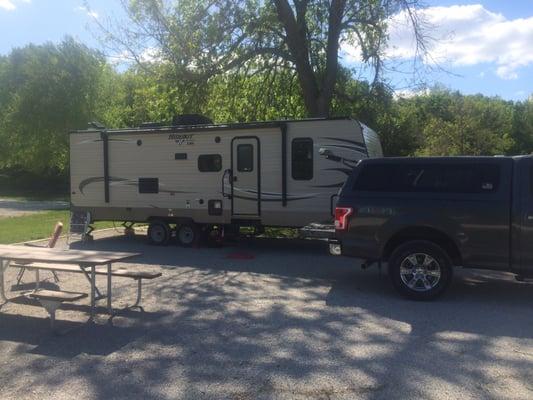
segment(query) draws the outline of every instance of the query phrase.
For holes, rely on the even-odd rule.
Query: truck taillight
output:
[[[336,207],[335,212],[335,229],[340,231],[347,230],[348,228],[349,221],[349,217],[353,214],[354,210],[350,207]]]

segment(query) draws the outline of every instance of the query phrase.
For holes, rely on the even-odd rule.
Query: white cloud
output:
[[[85,6],[79,6],[74,10],[83,12],[88,16],[92,18],[97,19],[99,16],[99,14],[93,10],[92,10]]]
[[[31,0],[0,0],[0,9],[11,11],[15,10],[17,7],[16,3],[20,3],[29,4],[31,3]]]
[[[469,66],[484,63],[495,63],[495,72],[501,79],[517,79],[519,68],[533,64],[533,17],[510,20],[498,13],[491,12],[483,6],[479,5],[458,5],[446,7],[431,7],[420,11],[421,18],[429,25],[429,33],[434,40],[430,44],[428,57],[425,62],[450,63],[457,66]],[[386,55],[391,58],[407,59],[413,56],[415,50],[412,31],[405,14],[398,14],[391,20],[390,39],[390,45]]]
[[[405,88],[403,89],[399,89],[395,90],[393,94],[396,99],[400,98],[407,99],[419,96],[429,95],[432,91],[428,88]]]
[[[155,47],[148,47],[141,53],[139,58],[141,62],[154,63],[161,62],[162,60],[161,55],[161,51],[159,48]]]
[[[134,64],[138,61],[142,63],[161,63],[162,61],[161,50],[156,47],[148,47],[136,54],[136,57],[129,52],[125,50],[119,53],[112,55],[108,56],[108,61],[113,65],[118,68],[126,68]]]
[[[3,9],[9,11],[16,9],[16,7],[14,3],[12,1],[8,0],[0,0],[0,9]]]

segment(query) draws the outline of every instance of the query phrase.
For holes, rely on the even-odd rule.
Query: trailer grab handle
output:
[[[225,188],[226,176],[228,176],[231,178],[232,172],[232,170],[230,169],[226,169],[223,174],[222,177],[222,194],[223,198],[225,197],[229,198],[232,196],[230,195],[225,193]],[[229,182],[231,182],[231,180],[230,178]]]

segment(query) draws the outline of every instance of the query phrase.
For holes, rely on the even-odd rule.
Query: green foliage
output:
[[[405,112],[412,114],[411,127],[415,132],[415,136],[421,139],[419,146],[413,153],[420,155],[485,155],[510,154],[514,143],[512,135],[514,107],[513,103],[504,101],[498,98],[489,98],[481,95],[465,96],[459,93],[440,89],[436,89],[425,95],[417,96],[412,99],[400,102],[400,116]],[[407,105],[407,110],[402,109]]]
[[[175,68],[164,62],[157,63],[148,69],[136,66],[119,73],[98,53],[70,39],[58,44],[30,45],[0,57],[0,175],[10,175],[0,179],[0,192],[5,193],[8,185],[27,195],[29,188],[43,192],[48,187],[68,188],[68,130],[86,127],[87,122],[96,120],[109,127],[137,126],[145,121],[170,121],[178,113],[202,113],[219,123],[304,117],[308,112],[295,74],[282,68],[263,70],[260,63],[248,65],[254,71],[217,75],[200,85],[191,83],[183,76],[176,80]],[[386,86],[354,79],[351,71],[340,69],[330,112],[336,116],[350,116],[363,122],[379,132],[386,156],[424,155],[469,155],[528,154],[533,152],[533,101],[511,102],[495,97],[467,96],[441,88],[409,98],[396,98]],[[35,182],[43,182],[40,190]]]
[[[514,144],[511,151],[514,154],[529,154],[533,153],[533,97],[530,97],[529,101],[515,103],[513,116],[512,131],[511,135],[514,141]]]
[[[372,70],[376,83],[381,80],[382,54],[388,41],[387,24],[393,23],[392,16],[403,12],[415,33],[413,39],[423,54],[425,45],[416,9],[421,0],[334,0],[330,1],[316,0],[301,1],[297,0],[131,0],[121,2],[128,19],[109,27],[99,24],[113,48],[125,52],[144,68],[159,68],[162,61],[171,70],[170,81],[182,91],[187,91],[193,103],[201,102],[209,89],[205,84],[212,78],[222,76],[231,79],[253,76],[253,81],[263,78],[263,91],[270,91],[270,75],[276,71],[297,82],[307,117],[330,116],[334,93],[334,87],[338,89],[339,51],[341,43],[360,50],[359,62],[364,70]],[[160,62],[149,62],[154,56]]]
[[[69,129],[84,128],[93,115],[92,111],[96,109],[98,89],[98,80],[105,65],[104,59],[97,53],[67,37],[61,44],[29,45],[23,48],[15,49],[9,55],[0,60],[0,154],[0,168],[21,169],[46,175],[65,174],[68,161],[67,141]]]
[[[227,75],[217,77],[211,80],[209,93],[206,104],[201,108],[204,114],[208,115],[216,121],[225,122],[240,122],[259,121],[292,118],[302,118],[306,116],[306,111],[299,90],[298,84],[293,75],[283,71],[275,71],[261,75],[248,76],[244,75]]]

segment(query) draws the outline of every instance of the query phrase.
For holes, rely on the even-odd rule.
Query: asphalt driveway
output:
[[[105,315],[100,316],[95,325],[85,324],[86,302],[57,312],[63,327],[73,330],[61,337],[51,334],[43,309],[23,302],[6,304],[0,311],[0,399],[177,399],[314,399],[471,398],[520,399],[533,398],[533,284],[516,282],[511,275],[476,271],[458,271],[455,282],[444,298],[434,302],[413,302],[399,298],[390,286],[385,275],[374,269],[362,271],[354,260],[329,256],[323,243],[285,240],[263,240],[245,241],[233,247],[188,249],[172,246],[160,248],[146,245],[144,239],[115,236],[97,240],[90,246],[101,250],[139,251],[145,254],[131,263],[163,271],[163,278],[145,284],[145,315],[131,312],[107,325]],[[117,305],[133,300],[135,287],[130,281],[116,279]],[[61,274],[61,288],[88,291],[88,285],[81,275]],[[9,270],[9,287],[14,284],[15,270]],[[29,286],[32,276],[28,274],[25,279]]]

